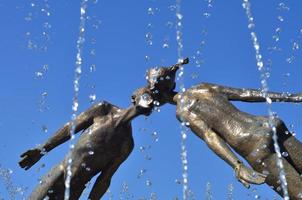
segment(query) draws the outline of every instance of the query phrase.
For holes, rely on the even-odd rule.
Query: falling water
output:
[[[80,87],[79,83],[82,71],[82,52],[83,46],[85,39],[84,37],[85,29],[86,14],[87,4],[88,0],[84,0],[81,2],[80,13],[80,14],[79,36],[77,42],[77,47],[76,45],[77,51],[76,60],[75,71],[75,75],[73,84],[74,88],[74,92],[72,108],[71,127],[70,131],[71,139],[72,141],[74,138],[74,134],[76,123],[76,121],[75,121],[79,103],[78,102],[79,91]],[[70,182],[72,173],[71,168],[72,163],[72,159],[70,158],[72,149],[75,147],[72,143],[70,146],[70,150],[68,156],[67,175],[65,181],[65,191],[64,200],[68,200],[70,195]]]
[[[12,200],[16,199],[17,194],[22,196],[22,199],[26,199],[24,198],[24,194],[26,190],[26,188],[15,186],[14,185],[12,181],[12,176],[11,178],[13,171],[10,169],[2,168],[1,164],[0,167],[0,175],[1,179],[0,179],[3,183],[7,192],[8,192],[9,196],[10,199]]]
[[[228,185],[228,191],[227,196],[227,200],[234,200],[233,196],[234,188],[233,184],[232,183]]]
[[[269,118],[269,123],[271,130],[272,128],[273,136],[274,146],[277,156],[277,165],[279,169],[279,176],[281,181],[281,185],[283,192],[283,196],[285,200],[289,200],[288,192],[287,187],[287,183],[285,175],[284,167],[282,161],[282,156],[280,150],[280,148],[277,141],[277,137],[276,128],[274,124],[274,121],[275,115],[272,110],[271,107],[272,100],[268,97],[268,90],[269,88],[267,82],[268,76],[262,60],[262,56],[260,52],[260,46],[257,37],[256,33],[254,30],[255,25],[254,23],[254,19],[251,12],[250,3],[248,0],[243,0],[243,8],[245,9],[247,17],[248,17],[248,28],[250,29],[251,33],[251,37],[256,54],[256,58],[257,64],[258,69],[261,74],[261,78],[262,94],[265,99],[268,106]]]
[[[187,132],[185,127],[185,123],[184,121],[181,125],[181,152],[182,172],[183,193],[183,200],[184,200],[188,199],[189,195],[188,180],[188,164],[187,155],[186,144]],[[181,13],[181,0],[176,0],[176,36],[177,46],[178,62],[180,62],[183,57],[182,58],[183,49],[182,28],[182,22],[183,16]],[[181,93],[185,92],[184,81],[183,74],[184,76],[184,69],[181,65],[180,70],[180,71],[178,75],[178,79],[180,84],[180,91]],[[181,97],[181,103],[180,107],[182,108],[184,107],[183,103],[182,94]]]
[[[28,25],[29,26],[33,28],[25,32],[25,36],[27,41],[27,45],[28,49],[33,50],[37,50],[42,52],[46,52],[48,49],[50,38],[50,33],[51,25],[49,21],[49,17],[51,16],[50,7],[48,0],[38,2],[32,1],[29,4],[29,6],[30,10],[24,18],[25,22],[26,21]],[[34,31],[34,27],[38,27],[36,26],[42,26],[42,32],[36,32]],[[35,18],[40,18],[44,19],[42,24],[37,24]]]
[[[25,36],[27,44],[27,48],[30,50],[41,54],[38,56],[45,56],[48,50],[50,43],[50,32],[51,28],[50,17],[51,16],[50,7],[48,0],[41,1],[30,1],[28,5],[28,12],[24,19],[28,28],[25,33]],[[49,65],[44,63],[44,64],[41,63],[39,67],[35,70],[34,75],[34,79],[38,82],[37,85],[43,85],[42,82],[44,80],[49,68]],[[47,103],[48,93],[44,88],[39,95],[39,99],[37,102],[37,108],[39,112],[44,112],[50,109]],[[42,123],[41,128],[44,133],[48,126]],[[36,27],[40,27],[37,30]],[[42,19],[41,21],[37,18]]]
[[[89,86],[90,92],[89,96],[88,96],[90,103],[94,104],[97,98],[96,91],[95,80],[96,78],[95,73],[97,69],[97,66],[95,62],[96,57],[97,53],[96,48],[97,40],[95,36],[96,35],[98,35],[98,31],[101,24],[101,20],[95,15],[92,16],[87,16],[87,21],[88,19],[90,23],[88,24],[87,22],[87,26],[92,27],[88,30],[92,30],[92,32],[94,33],[90,34],[94,36],[86,40],[88,41],[89,39],[90,43],[90,48],[89,53],[90,59],[88,59],[93,61],[89,63],[89,70],[90,74],[89,74],[88,78],[90,82]],[[98,1],[97,1],[92,2],[97,5]]]
[[[212,187],[210,182],[207,182],[206,185],[206,200],[212,200],[213,199],[212,194]]]
[[[192,57],[192,61],[193,60],[196,67],[198,68],[202,67],[201,66],[204,62],[204,60],[202,56],[203,49],[206,43],[207,35],[208,35],[208,31],[206,27],[206,25],[203,25],[201,31],[201,41],[200,41],[197,49]],[[213,4],[213,0],[205,0],[206,5],[204,9],[201,10],[202,18],[203,16],[202,23],[205,24],[207,24],[206,23],[212,15]],[[198,74],[196,73],[192,73],[191,76],[192,79],[196,79],[198,76]]]

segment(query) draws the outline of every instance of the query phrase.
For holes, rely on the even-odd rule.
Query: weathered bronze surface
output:
[[[111,178],[120,165],[125,161],[133,149],[134,144],[132,135],[131,120],[142,114],[147,115],[151,114],[153,103],[150,95],[150,91],[146,88],[141,88],[136,91],[132,97],[133,106],[126,109],[122,109],[114,105],[104,101],[94,105],[90,108],[78,116],[75,121],[75,132],[83,131],[77,143],[71,152],[70,158],[72,159],[71,172],[72,172],[70,184],[70,200],[74,200],[79,199],[87,183],[96,175],[98,176],[89,196],[90,200],[96,200],[101,198],[108,188],[110,184]],[[69,158],[67,155],[64,160],[56,166],[42,179],[42,183],[38,185],[29,198],[31,200],[41,200],[48,196],[52,200],[60,200],[64,199],[65,185],[64,185],[67,174],[67,162]],[[29,150],[21,155],[22,159],[19,163],[21,167],[27,170],[37,162],[45,153],[50,151],[54,148],[70,139],[71,122],[68,122],[65,126],[57,131],[42,147]]]
[[[287,152],[288,156],[282,158],[287,180],[290,198],[294,200],[299,199],[298,194],[302,192],[302,179],[299,175],[302,171],[302,144],[288,130],[282,120],[275,118],[270,121],[268,117],[252,115],[239,110],[229,101],[260,102],[266,102],[261,91],[252,89],[240,89],[205,83],[193,87],[181,94],[175,91],[175,78],[177,70],[183,65],[188,63],[188,58],[168,68],[163,67],[150,69],[147,74],[148,78],[148,86],[137,90],[132,97],[133,106],[126,109],[122,109],[107,102],[103,102],[96,104],[78,116],[75,121],[75,132],[84,131],[71,153],[72,163],[71,171],[70,200],[78,199],[85,188],[85,184],[94,176],[99,175],[88,197],[93,200],[100,199],[110,185],[111,178],[122,162],[126,160],[133,148],[133,142],[131,124],[131,120],[141,114],[146,115],[151,114],[154,101],[158,101],[160,106],[166,103],[177,105],[176,115],[179,121],[186,123],[194,133],[208,145],[210,149],[229,164],[234,169],[237,179],[245,186],[249,188],[249,184],[261,184],[265,182],[277,192],[282,195],[277,164],[276,153],[273,146],[272,133],[269,122],[273,123],[275,127],[281,152]],[[64,197],[67,162],[68,156],[63,161],[51,170],[33,192],[29,199],[34,200],[44,199],[47,195],[51,199],[63,199]],[[62,128],[41,147],[29,150],[21,155],[20,166],[26,170],[38,162],[43,155],[59,145],[70,139],[71,121]],[[274,102],[302,102],[302,94],[284,95],[280,93],[269,92],[268,96]],[[232,150],[238,153],[250,164],[252,168],[245,166],[241,160],[234,154]]]
[[[178,93],[174,91],[175,85],[175,74],[179,66],[173,66],[168,68],[150,69],[148,75],[148,85],[155,95],[154,99],[160,102],[160,106],[166,103],[176,104],[177,108],[176,114],[179,121],[185,122],[196,135],[205,142],[211,150],[230,165],[235,170],[238,180],[249,188],[249,183],[258,184],[265,182],[282,196],[282,190],[280,184],[279,171],[277,165],[276,153],[274,149],[269,117],[259,116],[255,116],[238,110],[230,101],[256,102],[267,102],[260,90],[248,89],[240,89],[205,83],[200,84],[189,89],[182,93]],[[302,179],[300,175],[302,172],[302,144],[288,130],[282,120],[274,117],[271,121],[275,127],[281,152],[287,152],[289,155],[282,158],[287,180],[289,194],[291,199],[302,199],[297,196],[302,193]],[[296,94],[286,95],[269,91],[268,96],[272,102],[302,102],[302,94]],[[232,149],[244,158],[252,166],[253,170],[245,167],[231,149]],[[183,64],[187,64],[186,60]]]

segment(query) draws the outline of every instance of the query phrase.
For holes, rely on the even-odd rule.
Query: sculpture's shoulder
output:
[[[97,116],[102,116],[117,112],[122,109],[115,105],[110,103],[111,102],[106,101],[102,100],[104,101],[100,101],[92,105],[88,110],[92,115]]]
[[[202,83],[201,83],[193,86],[186,91],[193,92],[210,92],[208,93],[213,92],[211,93],[216,92],[216,90],[219,86],[215,84],[209,83],[204,83],[206,82]]]
[[[200,84],[192,86],[193,87],[189,88],[183,93],[184,97],[188,97],[189,99],[196,98],[201,98],[200,95],[204,96],[205,95],[210,95],[210,94],[215,92],[212,88],[208,83],[200,83]]]

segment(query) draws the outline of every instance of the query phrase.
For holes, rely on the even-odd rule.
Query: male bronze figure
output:
[[[75,121],[75,133],[83,130],[82,134],[77,143],[72,150],[70,157],[67,156],[62,162],[53,168],[48,174],[43,177],[42,181],[32,193],[29,200],[42,200],[47,197],[52,200],[60,200],[64,199],[66,171],[68,159],[72,159],[71,169],[70,194],[70,200],[74,200],[79,199],[86,185],[95,175],[99,175],[89,195],[89,199],[94,200],[100,199],[109,187],[112,176],[118,168],[127,158],[133,149],[134,145],[132,134],[131,121],[136,117],[140,115],[148,115],[152,112],[153,102],[150,90],[146,88],[141,88],[136,91],[132,97],[133,105],[126,109],[122,109],[105,101],[94,105],[77,117]],[[21,167],[27,170],[32,166],[47,152],[70,139],[71,122],[68,122],[64,127],[60,129],[39,148],[32,149],[27,151],[21,155],[22,159],[19,163]]]
[[[271,123],[275,126],[278,138],[278,142],[282,152],[287,152],[288,156],[282,158],[288,186],[289,197],[294,200],[298,199],[302,199],[302,179],[300,175],[302,172],[302,144],[288,130],[282,120],[275,118],[270,121],[269,117],[259,116],[255,116],[238,110],[230,101],[256,102],[267,102],[260,90],[248,89],[239,89],[212,84],[207,83],[203,83],[193,87],[180,94],[174,91],[175,87],[175,74],[179,67],[177,64],[168,68],[154,68],[149,70],[147,76],[149,88],[156,94],[155,98],[160,104],[169,103],[177,106],[177,110],[176,114],[179,121],[186,122],[192,131],[208,145],[211,150],[224,160],[235,170],[238,180],[246,186],[250,183],[260,184],[264,181],[282,196],[282,190],[280,184],[279,171],[277,166],[276,153],[273,145]],[[268,96],[272,102],[302,102],[302,94],[297,94],[285,95],[280,93],[268,92]],[[231,148],[248,161],[249,164],[258,172],[250,176],[250,170],[242,165],[242,163],[232,151]],[[183,64],[188,63],[188,59],[184,59]]]
[[[38,200],[47,197],[51,199],[63,199],[65,188],[64,184],[67,172],[66,170],[68,159],[71,158],[73,162],[71,168],[72,174],[70,184],[70,200],[78,199],[85,188],[85,184],[93,177],[98,174],[99,175],[88,198],[92,200],[100,199],[109,187],[111,178],[122,162],[126,160],[133,148],[133,142],[131,126],[131,120],[140,115],[149,115],[152,111],[154,98],[162,104],[168,102],[173,103],[173,97],[177,93],[173,91],[175,87],[175,74],[178,68],[187,62],[182,62],[172,66],[168,71],[166,67],[164,72],[169,74],[164,75],[155,71],[149,71],[153,81],[150,79],[148,87],[141,88],[136,91],[132,97],[132,101],[134,105],[126,109],[122,109],[107,102],[102,102],[94,105],[86,111],[80,114],[75,121],[75,133],[83,130],[82,135],[72,151],[70,157],[66,157],[60,164],[56,166],[43,178],[41,183],[30,196],[29,200]],[[71,123],[70,122],[60,129],[41,147],[29,150],[21,155],[20,166],[27,170],[37,162],[47,152],[70,139]],[[260,184],[264,182],[264,176],[245,166],[238,159],[234,162],[234,166],[238,179],[247,186],[249,183]]]

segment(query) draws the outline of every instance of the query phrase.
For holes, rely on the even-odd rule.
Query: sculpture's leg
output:
[[[282,151],[287,152],[288,156],[285,156],[285,159],[287,159],[297,171],[300,175],[302,172],[302,143],[293,136],[292,135],[288,130],[286,126],[283,121],[279,120],[277,127],[278,142]]]
[[[270,186],[272,186],[274,190],[282,196],[283,195],[282,190],[282,188],[280,184],[279,169],[277,165],[277,161],[276,154],[273,154],[262,160],[262,162],[256,162],[250,163],[254,169],[258,171],[263,173],[265,170],[268,175],[266,179],[266,183]],[[301,195],[302,189],[302,178],[292,166],[286,159],[282,158],[284,169],[288,186],[288,190],[289,194],[291,200],[301,200],[298,195]]]
[[[277,138],[278,136],[278,142],[280,149],[280,151],[285,159],[294,167],[296,171],[300,174],[302,173],[302,143],[293,136],[288,129],[285,124],[282,120],[278,118],[274,118],[273,122],[276,128]],[[275,150],[271,151],[274,152],[274,151]]]
[[[285,149],[287,152],[289,157],[292,161],[293,164],[295,168],[298,172],[300,174],[302,174],[302,143],[293,136],[292,136],[286,140],[283,144]]]
[[[54,167],[53,167],[49,173],[44,176],[41,182],[32,193],[29,198],[29,200],[43,200],[46,196],[47,198],[48,195],[49,199],[55,200],[59,200],[64,199],[64,189],[65,191],[64,182],[64,171],[62,165],[58,165]]]
[[[89,182],[83,181],[87,179],[86,177],[78,177],[77,174],[75,174],[71,177],[70,190],[70,196],[69,200],[78,200],[81,196],[81,195],[83,192],[86,186],[86,182],[87,183]],[[83,178],[82,180],[80,179]],[[83,174],[85,174],[84,172]]]

